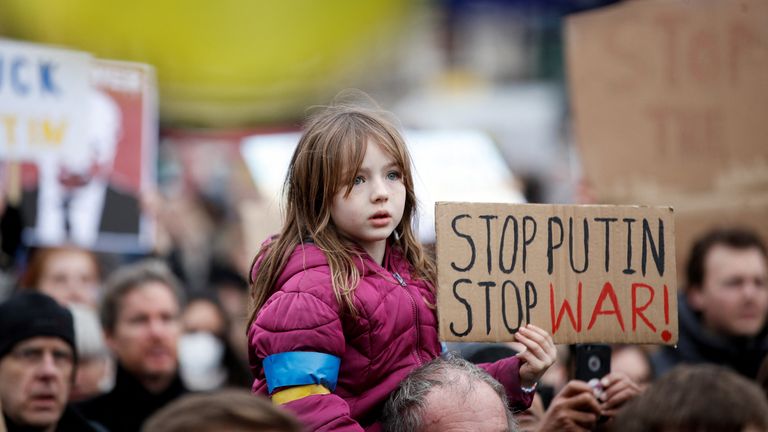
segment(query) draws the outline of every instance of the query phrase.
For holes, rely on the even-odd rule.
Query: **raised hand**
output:
[[[594,394],[592,387],[583,381],[571,380],[566,385],[553,399],[541,423],[537,432],[551,432],[564,431],[585,432],[590,431],[595,427],[601,412],[600,404]]]
[[[603,390],[600,396],[602,416],[613,417],[620,408],[627,402],[641,393],[641,387],[625,374],[620,372],[612,372],[604,377],[600,380]]]
[[[516,341],[524,345],[526,349],[516,355],[522,362],[519,373],[520,377],[521,385],[525,387],[530,387],[534,385],[554,362],[556,358],[556,349],[554,343],[550,334],[544,330],[532,324],[529,324],[519,329],[515,336]]]

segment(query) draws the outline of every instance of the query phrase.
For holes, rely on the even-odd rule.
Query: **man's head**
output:
[[[95,177],[105,177],[111,173],[121,134],[122,114],[119,106],[111,96],[103,91],[92,89],[88,94],[87,102],[88,106],[88,127],[86,131],[86,140],[80,151],[67,153],[61,156],[59,161],[62,172],[60,178],[65,184],[71,182],[83,184]]]
[[[180,334],[179,316],[182,300],[182,294],[179,283],[167,267],[159,261],[148,260],[119,269],[105,282],[105,293],[101,310],[101,317],[107,343],[121,365],[144,384],[150,391],[159,392],[165,389],[177,372],[177,345]]]
[[[701,314],[704,325],[711,331],[727,336],[748,337],[757,335],[764,327],[768,318],[768,269],[766,248],[757,235],[749,231],[738,229],[722,229],[710,232],[693,245],[687,269],[688,283],[687,293],[691,306]]]
[[[724,367],[708,364],[678,366],[657,380],[644,392],[632,400],[618,413],[612,430],[627,432],[654,431],[666,432],[681,431],[718,432],[723,431],[768,431],[768,401],[758,386],[752,381]]]
[[[0,305],[0,400],[3,412],[10,421],[20,426],[30,426],[40,428],[49,428],[55,425],[63,413],[72,385],[76,360],[74,328],[71,313],[48,296],[34,292],[18,294]]]
[[[143,428],[143,432],[184,432],[193,430],[200,432],[235,431],[292,432],[300,432],[302,428],[299,422],[289,413],[276,406],[262,396],[254,395],[244,389],[229,389],[214,392],[193,394],[182,397],[164,407],[147,420]]]
[[[508,406],[506,395],[502,385],[480,368],[458,357],[450,356],[438,358],[427,364],[416,369],[404,379],[386,403],[383,415],[383,431],[422,432],[480,430],[492,432],[512,431],[516,430],[516,425]]]

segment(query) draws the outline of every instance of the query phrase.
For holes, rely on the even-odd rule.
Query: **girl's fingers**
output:
[[[546,363],[551,364],[553,363],[556,357],[556,348],[549,335],[544,331],[538,328],[534,329],[529,327],[536,327],[528,324],[528,326],[520,328],[516,336],[522,337],[518,340],[526,346],[537,358]]]
[[[526,328],[521,328],[516,336],[516,339],[527,347],[526,353],[532,353],[536,358],[543,359],[547,355],[541,345],[540,341],[535,338],[539,335],[534,336],[530,334],[530,331],[526,331]]]
[[[546,338],[550,337],[549,333],[543,329],[533,324],[528,324],[523,328],[526,328],[540,335],[545,338]]]
[[[556,348],[553,340],[550,334],[546,331],[532,324],[529,324],[521,329],[525,329],[527,335],[532,339],[536,340],[539,345],[549,354],[556,356]]]

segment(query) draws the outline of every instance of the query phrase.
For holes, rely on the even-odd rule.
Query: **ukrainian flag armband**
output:
[[[308,396],[316,394],[328,394],[336,388],[340,363],[340,358],[329,354],[314,352],[295,351],[275,354],[266,357],[262,362],[267,383],[268,392],[272,395],[273,403],[282,404]],[[273,394],[274,389],[286,388],[277,392]]]

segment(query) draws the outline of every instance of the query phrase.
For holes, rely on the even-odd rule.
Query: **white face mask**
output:
[[[220,387],[226,379],[226,371],[221,364],[224,354],[224,344],[220,339],[208,332],[196,332],[182,335],[179,342],[179,361],[181,378],[189,390],[196,391],[206,391],[215,389]]]

